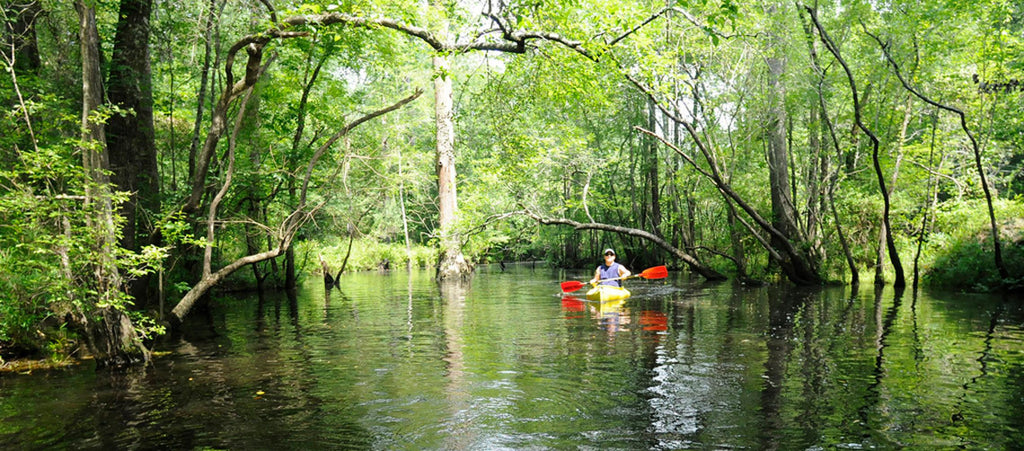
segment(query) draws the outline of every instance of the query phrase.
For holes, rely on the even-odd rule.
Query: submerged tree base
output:
[[[471,265],[467,262],[463,254],[457,250],[444,250],[441,254],[436,273],[435,279],[439,281],[467,281],[471,278],[473,269]]]

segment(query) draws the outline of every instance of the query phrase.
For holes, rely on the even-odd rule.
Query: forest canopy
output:
[[[562,267],[591,267],[602,249],[613,246],[630,268],[663,264],[707,279],[818,285],[831,282],[930,285],[963,290],[1018,290],[1024,280],[1024,120],[1024,88],[1024,11],[1018,2],[737,2],[733,0],[513,2],[143,0],[97,1],[4,0],[0,158],[0,356],[52,348],[64,352],[78,342],[103,361],[117,364],[148,360],[147,339],[177,324],[217,287],[295,288],[303,275],[413,266],[436,268],[439,281],[468,278],[474,265],[540,259]]]

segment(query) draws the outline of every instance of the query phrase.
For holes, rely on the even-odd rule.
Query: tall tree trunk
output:
[[[773,216],[772,225],[791,241],[800,241],[793,201],[790,193],[789,162],[786,135],[787,114],[785,107],[785,90],[782,79],[786,70],[786,60],[779,28],[776,24],[768,37],[768,57],[766,61],[768,68],[768,101],[766,123],[770,189]],[[778,14],[778,5],[769,5],[767,13],[771,15]]]
[[[73,319],[73,326],[83,333],[87,346],[100,365],[122,365],[140,360],[149,361],[149,352],[141,342],[130,320],[124,313],[111,305],[116,303],[123,283],[115,262],[116,238],[113,207],[107,174],[109,167],[109,159],[105,143],[105,132],[103,123],[94,121],[97,109],[103,102],[103,90],[100,66],[100,44],[94,8],[85,5],[84,0],[76,0],[75,5],[79,15],[79,35],[81,48],[83,104],[81,121],[82,135],[81,150],[86,177],[86,210],[92,210],[91,228],[98,231],[99,241],[96,246],[97,257],[94,270],[94,280],[97,299],[94,306],[79,304]]]
[[[290,247],[284,250],[284,287],[287,289],[295,288],[297,284],[297,279],[294,250]],[[294,179],[289,179],[287,188],[289,204],[294,206],[297,202],[297,192],[296,187],[294,184]]]
[[[193,131],[188,160],[189,175],[190,179],[196,177],[196,159],[199,151],[200,141],[200,134],[207,94],[209,90],[209,76],[212,64],[211,59],[213,52],[212,45],[216,6],[216,0],[210,0],[207,7],[203,38],[204,48],[203,62],[200,71],[201,75],[199,90],[197,94],[195,121],[193,127]]]
[[[806,240],[810,243],[816,257],[823,258],[823,253],[818,232],[821,225],[822,213],[829,203],[825,192],[833,188],[825,185],[830,178],[830,160],[825,150],[825,145],[822,140],[822,135],[826,133],[834,138],[833,126],[829,120],[823,92],[823,86],[826,81],[824,70],[820,66],[813,33],[803,14],[799,14],[812,67],[817,78],[815,82],[818,101],[810,105],[808,124],[809,134],[808,138],[811,155],[816,156],[818,161],[817,165],[810,165],[811,169],[808,174],[807,207],[807,220],[804,232]],[[837,144],[833,141],[837,151],[836,158],[842,157]]]
[[[41,60],[38,47],[35,24],[36,20],[43,12],[40,1],[34,0],[20,4],[16,3],[2,6],[14,17],[12,21],[5,23],[5,35],[4,44],[13,47],[14,51],[13,56],[15,63],[14,70],[23,74],[27,73],[36,74],[41,66]]]
[[[683,249],[692,250],[701,238],[697,236],[699,229],[697,226],[697,209],[695,193],[697,182],[695,179],[689,186],[689,190],[685,192],[686,218],[686,222],[684,231],[681,242]]]
[[[660,203],[660,192],[658,146],[656,140],[648,138],[647,167],[646,169],[648,189],[650,193],[650,217],[651,231],[658,236],[662,236],[661,229],[662,214]],[[654,130],[657,124],[657,108],[653,101],[648,98],[647,105],[649,112],[649,118],[648,125]]]
[[[413,262],[412,257],[411,242],[409,232],[409,223],[407,215],[404,191],[405,192],[403,170],[403,163],[401,146],[396,146],[397,152],[397,164],[399,183],[399,205],[401,214],[403,229],[403,233],[406,252],[406,272],[411,271]],[[386,149],[387,142],[386,138],[383,143]]]
[[[824,203],[822,193],[822,180],[828,169],[828,161],[821,145],[820,132],[824,126],[819,121],[820,117],[819,110],[820,106],[816,103],[809,104],[808,137],[809,154],[811,158],[809,162],[806,177],[807,182],[806,219],[804,235],[810,245],[810,249],[814,250],[815,254],[819,255],[818,230],[821,207]]]
[[[851,273],[851,279],[850,283],[855,286],[859,284],[859,271],[850,249],[849,243],[843,231],[840,218],[836,207],[832,189],[828,194],[828,201],[833,217],[839,241],[843,250],[846,261]]]
[[[449,72],[449,64],[446,57],[438,55],[433,57],[433,66],[436,75],[434,81],[436,137],[436,155],[439,201],[439,223],[441,247],[436,276],[437,280],[464,279],[468,278],[472,270],[462,254],[460,238],[456,230],[457,210],[457,197],[454,140],[453,99],[452,78]]]
[[[305,128],[309,95],[317,80],[322,66],[331,53],[325,52],[323,56],[317,60],[313,70],[304,74],[304,83],[302,93],[296,114],[298,123],[292,141],[292,155],[299,155]],[[297,281],[294,248],[290,247],[285,252],[285,280],[284,285],[286,289],[296,289]],[[294,206],[296,192],[293,180],[289,180],[289,187],[290,200]],[[307,57],[306,65],[307,69],[312,63],[313,52],[311,50]]]
[[[893,171],[891,183],[890,182],[886,196],[891,197],[897,183],[899,172],[904,155],[903,150],[903,143],[905,142],[907,129],[912,118],[910,107],[910,99],[908,95],[906,101],[904,114],[897,140],[896,146],[897,156]],[[884,248],[886,238],[889,234],[885,228],[889,224],[883,224],[883,232],[880,236],[879,247],[879,253],[876,265],[875,284],[884,284],[884,257],[885,253]]]
[[[930,233],[930,226],[938,198],[937,194],[938,192],[938,174],[945,160],[945,153],[940,158],[938,166],[933,172],[930,172],[927,183],[925,208],[923,212],[921,225],[918,235],[913,267],[913,277],[912,288],[916,292],[919,281],[919,263],[922,252],[923,245]],[[929,145],[928,168],[932,167],[933,162],[938,119],[938,110],[932,117],[931,141]]]
[[[829,158],[823,150],[824,145],[818,139],[818,145],[821,161],[820,177],[825,183],[822,209],[827,205],[832,215],[839,241],[851,275],[851,283],[855,288],[859,283],[859,271],[850,249],[849,243],[843,231],[841,220],[835,205],[834,194],[838,186],[840,171],[845,160],[834,126],[829,116],[825,96],[825,84],[827,80],[824,70],[820,64],[816,47],[816,40],[810,24],[801,16],[801,21],[805,35],[812,66],[818,77],[816,90],[818,99],[817,108],[820,124],[833,147],[836,164],[836,169],[830,169]]]
[[[99,231],[99,241],[97,248],[100,253],[95,275],[99,296],[108,297],[121,288],[121,279],[114,261],[114,249],[116,238],[116,231],[114,227],[112,202],[109,190],[109,179],[107,175],[109,160],[105,144],[105,130],[102,122],[96,122],[94,115],[103,101],[103,87],[101,79],[100,58],[100,44],[96,24],[95,9],[84,5],[83,1],[76,1],[76,7],[79,11],[83,86],[83,106],[81,118],[82,144],[80,149],[87,178],[85,206],[87,210],[91,208],[96,212],[90,215],[90,227]],[[101,302],[109,300],[105,298]]]
[[[888,230],[887,225],[884,221],[880,224],[879,233],[877,239],[877,245],[874,266],[874,285],[885,285],[885,278],[884,274],[885,270],[886,242],[886,238],[888,235]]]
[[[160,207],[159,182],[153,120],[153,103],[149,47],[151,0],[122,0],[108,79],[108,96],[111,103],[134,113],[111,116],[107,128],[107,138],[113,182],[117,190],[127,192],[129,197],[119,210],[125,221],[120,245],[124,248],[137,251],[142,245],[151,243],[145,213],[158,214]],[[144,301],[149,298],[146,294],[147,278],[141,278],[131,285],[131,293],[135,299]]]

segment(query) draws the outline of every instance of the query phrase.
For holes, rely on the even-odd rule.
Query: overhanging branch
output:
[[[728,279],[724,275],[703,264],[697,259],[686,252],[673,246],[662,238],[652,233],[643,230],[595,222],[583,223],[564,218],[550,218],[544,217],[525,209],[522,213],[532,218],[542,225],[567,225],[579,230],[602,230],[640,238],[652,242],[681,260],[693,271],[710,281],[719,281]]]

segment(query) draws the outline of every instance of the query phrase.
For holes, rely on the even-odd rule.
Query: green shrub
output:
[[[999,222],[1003,261],[1010,275],[1009,279],[1001,278],[995,265],[994,250],[986,207],[981,202],[965,203],[940,211],[938,218],[939,230],[950,230],[951,234],[935,234],[930,237],[929,246],[936,256],[924,273],[924,280],[930,286],[964,291],[983,292],[1002,290],[1020,290],[1024,281],[1024,214],[1024,206],[1015,201],[999,201],[996,212],[997,218],[1009,218]]]
[[[351,252],[345,265],[346,272],[370,270],[378,269],[380,263],[385,260],[390,261],[390,269],[400,269],[405,267],[407,261],[411,259],[413,267],[429,268],[436,263],[437,255],[436,249],[418,245],[412,247],[411,254],[407,258],[405,245],[401,243],[384,243],[370,239],[360,238],[352,242]],[[332,271],[336,272],[340,270],[348,252],[349,240],[342,238],[337,238],[324,241],[306,241],[298,244],[297,253],[304,254],[308,252],[312,265],[307,269],[315,271],[319,269],[317,261],[321,255],[329,265]]]
[[[27,352],[48,352],[55,354],[72,349],[73,331],[63,330],[65,313],[78,312],[87,314],[110,305],[124,312],[131,306],[131,300],[120,287],[104,287],[97,284],[94,270],[101,262],[101,252],[97,251],[97,243],[101,242],[100,232],[94,225],[96,204],[81,203],[83,171],[70,156],[74,154],[71,148],[33,148],[19,153],[9,168],[0,168],[0,347]],[[141,275],[166,256],[160,249],[148,249],[140,254],[117,248],[109,254],[115,259],[119,274],[125,278]],[[125,200],[122,194],[112,196],[114,204]]]

